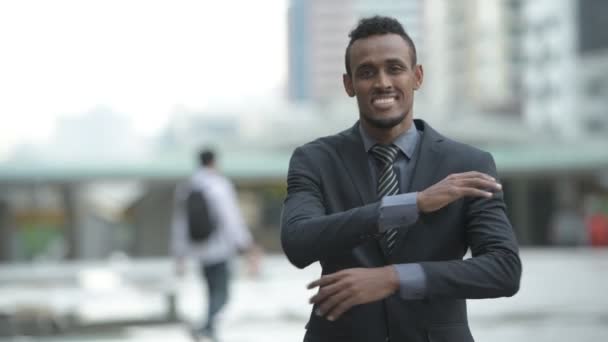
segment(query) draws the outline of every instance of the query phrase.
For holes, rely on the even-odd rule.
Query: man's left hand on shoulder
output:
[[[341,315],[353,306],[377,301],[386,298],[398,290],[399,286],[399,282],[398,275],[394,266],[389,266],[374,268],[355,268],[347,269],[331,274],[325,275],[309,284],[307,289],[319,288],[317,294],[310,298],[310,303],[317,305],[317,314],[326,317],[331,321],[338,319]]]

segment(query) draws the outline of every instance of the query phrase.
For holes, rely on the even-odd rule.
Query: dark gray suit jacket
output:
[[[490,298],[513,295],[518,291],[521,272],[521,264],[513,231],[505,212],[502,193],[498,193],[492,198],[462,198],[431,214],[422,214],[417,222],[406,229],[401,229],[393,253],[389,256],[383,252],[376,238],[379,206],[361,137],[357,125],[336,135],[318,139],[296,149],[291,159],[288,174],[288,193],[284,203],[281,226],[282,246],[289,260],[296,266],[302,268],[316,261],[320,261],[323,275],[354,267],[371,267],[403,263],[420,263],[427,277],[427,294],[424,299],[405,301],[395,294],[381,301],[354,307],[333,323],[314,314],[314,307],[307,325],[306,341],[391,341],[473,341],[467,322],[466,298]],[[490,154],[443,137],[422,120],[414,120],[417,128],[422,134],[419,156],[408,191],[420,191],[438,182],[450,174],[476,170],[496,176],[495,164]],[[469,247],[473,258],[462,260]]]

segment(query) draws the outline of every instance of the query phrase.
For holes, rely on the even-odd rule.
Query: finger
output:
[[[312,289],[316,287],[321,287],[326,286],[332,283],[333,283],[339,279],[339,273],[335,273],[333,274],[326,275],[312,282],[307,285],[307,289]]]
[[[329,312],[327,316],[328,320],[333,321],[339,318],[342,314],[348,310],[353,306],[357,304],[356,298],[352,296],[337,305]]]
[[[497,191],[502,189],[502,185],[494,181],[489,181],[485,179],[479,178],[470,178],[468,179],[464,179],[459,181],[459,185],[464,187],[475,188],[483,190],[493,190]]]
[[[336,306],[352,297],[352,292],[347,289],[343,288],[338,292],[333,295],[328,297],[324,302],[318,304],[317,309],[319,314],[323,316],[327,313],[332,311]]]
[[[323,302],[328,296],[332,296],[333,295],[341,289],[340,283],[336,283],[322,287],[321,286],[319,290],[315,295],[311,297],[309,301],[311,304]]]
[[[492,176],[481,172],[475,171],[470,171],[468,172],[458,173],[450,175],[457,179],[478,178],[482,178],[488,180],[493,181],[497,180]]]
[[[478,189],[474,188],[461,187],[459,190],[461,197],[466,197],[464,196],[473,197],[478,197],[491,198],[493,197],[493,193],[491,192]]]

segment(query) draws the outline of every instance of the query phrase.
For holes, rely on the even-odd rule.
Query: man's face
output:
[[[414,93],[422,83],[423,74],[421,66],[412,64],[410,47],[402,37],[396,34],[381,34],[357,40],[350,47],[350,58],[351,76],[344,74],[343,79],[346,92],[351,97],[356,96],[360,113],[360,118],[373,127],[384,129],[389,129],[401,123],[407,116],[411,121]]]

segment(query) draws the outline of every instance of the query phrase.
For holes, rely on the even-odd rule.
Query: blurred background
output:
[[[296,145],[351,127],[358,115],[355,102],[342,91],[342,75],[347,35],[360,17],[378,14],[398,17],[416,44],[426,80],[415,101],[415,117],[422,118],[447,136],[493,152],[500,175],[511,220],[521,246],[524,269],[521,292],[513,298],[485,301],[469,301],[472,333],[480,341],[533,341],[608,340],[608,19],[608,0],[386,0],[62,1],[5,0],[0,2],[0,304],[0,341],[187,341],[186,323],[199,321],[206,298],[200,279],[192,272],[184,279],[174,278],[169,250],[169,224],[174,186],[195,169],[195,152],[203,144],[218,149],[221,168],[237,185],[240,204],[257,242],[266,250],[258,277],[249,277],[238,260],[232,300],[223,314],[220,335],[224,341],[301,340],[309,311],[305,285],[320,274],[317,265],[298,271],[282,256],[279,243],[279,219],[289,158]]]

